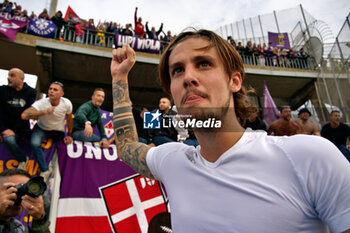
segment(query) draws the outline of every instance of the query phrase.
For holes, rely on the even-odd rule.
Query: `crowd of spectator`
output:
[[[91,18],[87,20],[77,18],[71,12],[65,20],[61,11],[57,11],[54,16],[50,17],[46,8],[37,16],[33,11],[29,17],[27,10],[22,10],[21,6],[6,0],[0,5],[0,11],[7,12],[12,14],[30,18],[40,18],[52,21],[57,26],[55,38],[60,40],[91,44],[100,46],[113,47],[115,40],[115,34],[125,35],[151,39],[160,40],[163,46],[166,46],[174,37],[169,30],[165,33],[162,22],[158,30],[153,26],[149,27],[147,20],[144,26],[142,18],[137,15],[138,11],[136,6],[134,16],[134,27],[130,22],[124,26],[119,23],[111,21],[109,22],[106,21],[95,24],[94,19]],[[236,43],[232,37],[228,37],[229,42],[234,46],[241,56],[245,64],[290,68],[309,69],[315,69],[312,60],[307,52],[301,47],[299,51],[295,51],[291,46],[289,49],[281,49],[277,47],[272,47],[272,43],[264,44],[258,44],[248,41],[245,46],[240,42]],[[26,31],[23,28],[22,32]]]
[[[247,42],[246,46],[243,46],[241,41],[237,43],[229,36],[228,40],[236,49],[243,59],[245,64],[249,64],[263,66],[269,66],[290,68],[309,69],[313,69],[313,65],[309,55],[304,49],[305,48],[300,48],[298,52],[294,51],[293,47],[289,47],[289,49],[281,49],[277,47],[273,47],[270,41],[267,46],[266,43],[260,44],[253,43],[250,41]]]
[[[57,26],[56,31],[55,38],[62,40],[80,43],[85,43],[102,46],[112,47],[114,43],[114,35],[117,34],[159,40],[164,44],[169,43],[173,37],[169,30],[165,33],[163,30],[163,22],[160,26],[159,30],[156,31],[154,26],[149,29],[147,21],[145,25],[143,25],[141,17],[137,17],[137,6],[135,9],[135,14],[134,29],[131,23],[127,23],[124,28],[121,24],[112,21],[108,22],[106,21],[95,24],[94,19],[91,18],[87,20],[75,17],[73,13],[69,13],[68,18],[64,19],[61,11],[57,11],[51,18],[46,8],[38,16],[33,12],[28,16],[27,10],[22,10],[21,6],[11,2],[4,0],[4,2],[0,4],[0,12],[8,12],[13,16],[15,15],[35,19],[39,18],[52,21]],[[21,32],[25,32],[24,28]]]

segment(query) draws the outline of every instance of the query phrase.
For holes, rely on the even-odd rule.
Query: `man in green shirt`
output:
[[[109,143],[108,143],[100,113],[100,106],[104,103],[105,93],[102,88],[96,88],[94,91],[90,101],[86,102],[79,107],[75,114],[73,121],[73,133],[72,135],[74,140],[93,142],[100,142],[100,146],[103,148],[109,147]],[[100,132],[101,137],[93,133],[93,129],[96,124]]]

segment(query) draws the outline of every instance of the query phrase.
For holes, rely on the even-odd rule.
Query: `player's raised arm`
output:
[[[128,74],[136,60],[136,55],[133,49],[128,44],[122,48],[114,49],[113,52],[111,64],[112,85],[113,105],[113,124],[116,136],[116,142],[118,154],[121,159],[136,171],[145,176],[152,178],[153,177],[146,163],[146,154],[151,147],[145,144],[138,142],[138,138],[135,124],[131,108],[131,104],[129,96],[128,83]]]

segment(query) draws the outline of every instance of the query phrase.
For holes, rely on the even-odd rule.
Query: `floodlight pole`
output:
[[[230,26],[232,27],[231,28],[232,38],[234,38],[234,30],[232,22]]]
[[[261,19],[259,14],[258,16],[259,22],[262,36],[263,40],[263,43],[266,43],[265,40],[264,32],[263,31]]]
[[[248,40],[247,35],[245,23],[245,19],[243,19],[243,24],[246,41],[245,44],[247,44]]]
[[[277,18],[276,11],[274,10],[273,12],[276,24],[278,32],[278,34],[280,34],[280,30]]]
[[[238,40],[240,40],[241,39],[240,34],[238,21],[237,20],[236,24],[238,35]],[[237,41],[237,43],[238,43],[238,42]]]
[[[225,26],[226,35],[226,39],[227,39],[229,35],[228,32],[227,23]]]
[[[56,12],[57,5],[57,1],[59,0],[51,0],[50,4],[49,13],[50,16],[54,16]]]
[[[250,20],[250,24],[252,32],[254,43],[256,43],[255,36],[253,28],[252,21],[251,17],[248,19]]]

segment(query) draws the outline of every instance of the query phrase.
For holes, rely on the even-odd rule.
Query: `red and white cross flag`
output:
[[[149,223],[154,216],[161,212],[167,212],[166,199],[159,182],[142,176],[137,174],[105,186],[100,188],[100,191],[105,203],[107,209],[110,225],[114,232],[123,233],[147,233]]]

